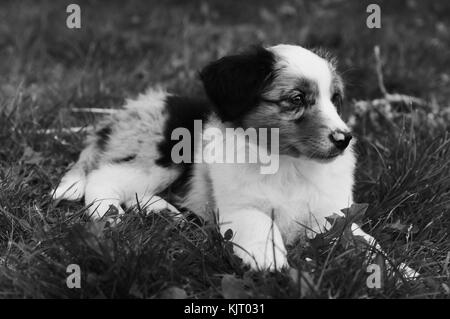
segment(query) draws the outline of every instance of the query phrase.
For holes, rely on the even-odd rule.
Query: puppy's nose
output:
[[[349,144],[352,137],[351,133],[338,130],[337,130],[333,132],[332,132],[329,137],[330,139],[336,147],[340,150],[345,150]]]

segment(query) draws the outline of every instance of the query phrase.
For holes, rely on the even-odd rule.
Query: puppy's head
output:
[[[330,160],[343,153],[349,144],[352,137],[348,128],[339,115],[343,97],[343,86],[342,81],[335,68],[334,62],[322,54],[316,54],[299,46],[287,45],[280,45],[268,48],[258,48],[243,54],[225,57],[207,66],[200,74],[207,94],[216,107],[216,111],[223,121],[246,128],[279,128],[280,155],[303,156],[319,160]]]

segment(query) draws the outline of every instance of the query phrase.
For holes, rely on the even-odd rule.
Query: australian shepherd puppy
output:
[[[101,218],[113,207],[122,215],[124,208],[139,204],[154,212],[168,209],[175,212],[184,208],[210,221],[216,214],[222,233],[232,230],[235,253],[253,268],[278,269],[288,265],[285,245],[300,235],[321,232],[326,224],[326,217],[351,205],[354,180],[355,157],[351,132],[339,115],[343,97],[343,83],[336,70],[335,61],[324,54],[293,45],[279,45],[267,48],[257,48],[241,54],[224,57],[206,66],[199,74],[206,93],[204,101],[170,94],[160,90],[151,90],[134,100],[128,100],[124,108],[116,113],[88,138],[87,143],[78,160],[65,175],[53,194],[55,199],[80,200],[83,196],[93,218]],[[201,150],[218,148],[213,139],[202,139],[203,132],[210,128],[223,133],[230,129],[242,129],[235,137],[246,142],[231,150],[236,153],[263,152],[276,161],[278,167],[269,173],[261,173],[261,161],[243,163],[208,161]],[[245,136],[248,129],[276,129],[277,136],[266,143]],[[190,133],[191,150],[178,155],[188,160],[173,159],[179,141],[179,132]],[[161,197],[166,189],[182,183],[185,189],[171,204]],[[200,132],[195,132],[195,121],[203,124]],[[354,224],[354,231],[364,233]]]

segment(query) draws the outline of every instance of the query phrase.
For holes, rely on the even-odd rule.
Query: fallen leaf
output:
[[[225,231],[223,238],[224,236],[224,240],[229,241],[232,239],[233,235],[233,231],[231,229],[227,229],[229,230]]]
[[[355,223],[356,222],[360,222],[363,218],[365,213],[368,208],[369,205],[366,203],[358,204],[360,203],[354,203],[348,208],[346,208],[341,210],[345,215],[349,222]]]

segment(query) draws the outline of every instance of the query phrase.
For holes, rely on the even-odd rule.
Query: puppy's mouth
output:
[[[308,153],[310,154],[304,154],[308,157],[314,160],[320,161],[323,162],[330,162],[332,161],[344,153],[344,151],[338,150],[332,150],[328,152],[318,152],[320,151],[313,152],[315,151]]]
[[[345,150],[332,149],[328,151],[319,150],[315,150],[301,151],[296,147],[292,145],[288,145],[290,146],[285,146],[281,154],[286,155],[297,158],[301,156],[304,156],[310,159],[322,162],[330,162],[337,158],[345,152]]]

